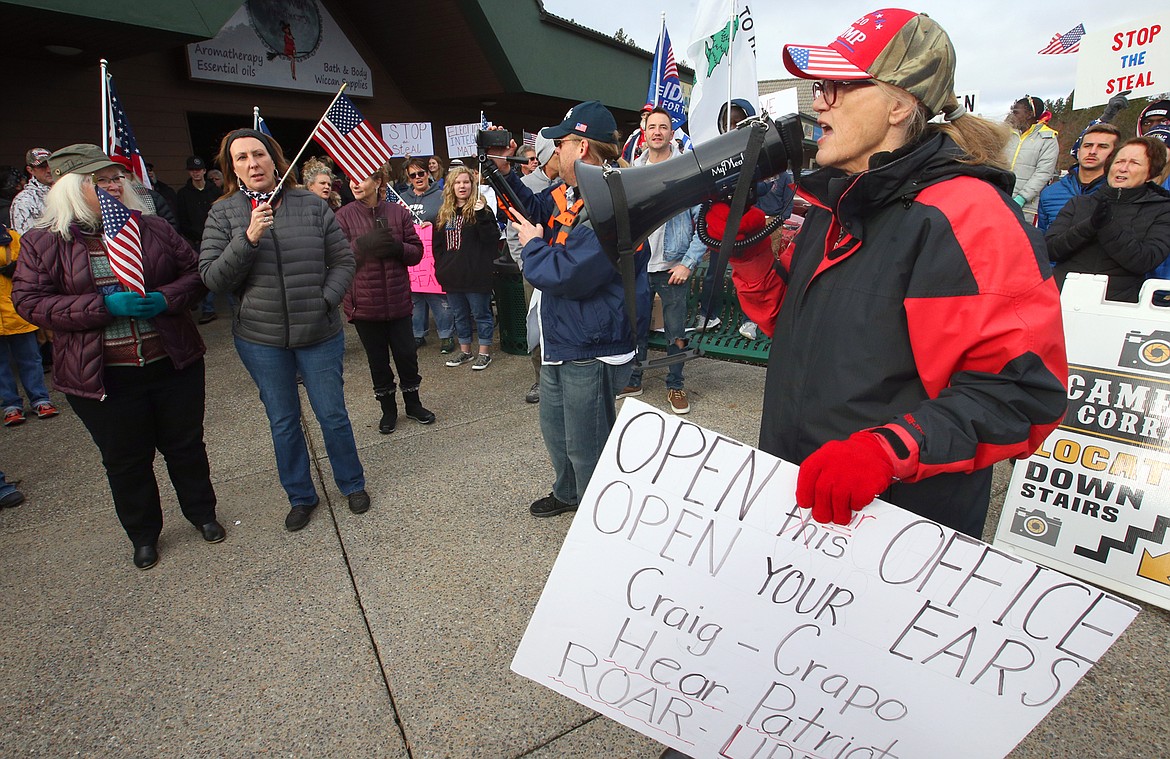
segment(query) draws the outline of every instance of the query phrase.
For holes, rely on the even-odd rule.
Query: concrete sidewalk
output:
[[[182,519],[159,460],[166,519],[158,566],[144,573],[131,566],[131,547],[117,521],[97,451],[80,422],[56,392],[62,416],[0,431],[4,444],[0,465],[29,497],[25,505],[0,512],[0,748],[2,756],[183,757],[221,756],[502,757],[657,757],[660,745],[510,672],[509,664],[570,522],[570,516],[534,520],[527,504],[550,491],[551,471],[539,432],[537,407],[522,401],[533,378],[529,359],[498,353],[488,371],[445,367],[434,338],[420,352],[423,401],[439,418],[428,428],[402,417],[394,434],[381,436],[365,356],[351,328],[347,334],[347,399],[373,500],[369,514],[353,516],[334,485],[315,422],[307,423],[323,501],[306,530],[288,534],[282,525],[288,502],[278,484],[268,427],[256,390],[232,349],[228,318],[201,328],[208,344],[207,439],[226,542],[210,546]],[[1112,650],[1014,753],[1013,757],[1170,757],[1170,613],[1147,607]],[[686,366],[693,422],[750,443],[756,442],[765,370],[759,368],[700,359]],[[644,401],[667,410],[663,370],[647,373]],[[997,471],[996,513],[1008,470]]]

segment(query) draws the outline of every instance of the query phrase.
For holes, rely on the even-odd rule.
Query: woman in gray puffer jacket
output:
[[[344,329],[338,307],[356,269],[353,254],[331,210],[321,198],[295,186],[293,178],[278,186],[288,166],[279,145],[267,135],[249,128],[228,133],[221,144],[219,160],[224,174],[237,180],[212,207],[203,233],[199,269],[204,282],[212,292],[233,292],[241,303],[232,327],[238,354],[258,386],[270,424],[279,476],[292,506],[284,524],[291,532],[306,526],[319,500],[311,475],[307,445],[302,431],[297,375],[301,377],[321,429],[336,483],[354,513],[364,513],[371,506],[343,394]]]

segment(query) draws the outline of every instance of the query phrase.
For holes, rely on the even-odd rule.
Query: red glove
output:
[[[711,205],[706,217],[707,230],[711,237],[717,239],[722,239],[726,230],[728,216],[730,208],[726,202],[716,202]],[[741,240],[763,229],[767,221],[765,215],[757,207],[751,206],[744,212],[736,238],[737,240]]]
[[[802,508],[811,508],[813,520],[822,523],[834,522],[841,525],[849,524],[852,518],[852,511],[859,511],[874,500],[877,495],[885,491],[894,480],[895,472],[893,463],[875,433],[861,430],[843,441],[830,441],[806,458],[799,468],[796,491],[796,504]]]

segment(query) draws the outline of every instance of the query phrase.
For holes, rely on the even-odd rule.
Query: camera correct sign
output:
[[[1069,363],[1068,408],[1063,423],[1030,458],[1016,463],[995,539],[996,546],[1151,604],[1170,609],[1170,310],[1150,304],[1156,292],[1170,289],[1170,282],[1147,281],[1139,304],[1104,302],[1105,276],[1070,274],[1063,289],[1062,302]]]

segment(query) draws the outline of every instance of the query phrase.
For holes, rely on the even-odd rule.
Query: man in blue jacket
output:
[[[1083,135],[1077,153],[1077,165],[1071,168],[1065,176],[1042,190],[1039,196],[1037,226],[1045,231],[1068,202],[1075,196],[1092,194],[1105,183],[1105,172],[1120,138],[1120,130],[1111,124],[1103,122],[1089,127]]]
[[[495,163],[526,208],[528,217],[541,223],[515,222],[522,255],[524,276],[539,293],[539,323],[543,365],[540,374],[540,417],[542,434],[555,472],[553,492],[530,505],[533,516],[546,517],[577,510],[616,417],[615,396],[629,381],[635,360],[634,334],[626,315],[623,281],[615,262],[606,254],[585,215],[577,186],[576,162],[595,165],[617,161],[621,144],[614,117],[599,101],[590,101],[573,106],[561,124],[540,131],[557,145],[562,183],[534,194],[503,159]],[[638,334],[648,329],[649,299],[646,245],[635,254]],[[508,149],[492,148],[495,156],[515,153],[514,142]]]

